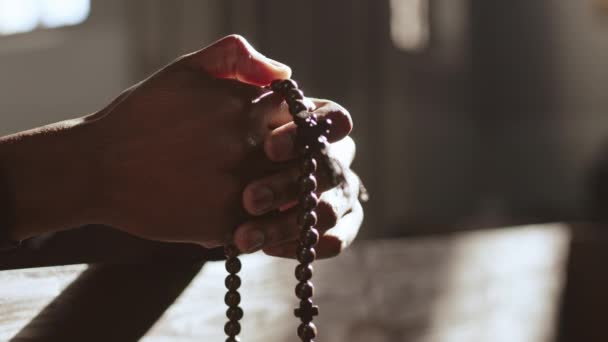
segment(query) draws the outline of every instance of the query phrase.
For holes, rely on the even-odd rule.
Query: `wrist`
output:
[[[100,196],[102,187],[101,172],[94,147],[95,135],[93,123],[80,119],[66,121],[5,137],[0,138],[0,196],[3,202],[1,223],[11,239],[20,240],[42,234],[71,228],[90,223],[96,223],[98,219]]]

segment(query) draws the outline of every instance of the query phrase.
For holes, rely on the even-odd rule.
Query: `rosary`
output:
[[[299,212],[298,217],[298,224],[300,228],[299,246],[296,255],[299,264],[295,270],[295,276],[298,282],[295,288],[295,294],[300,300],[300,306],[294,310],[294,315],[302,321],[296,332],[302,341],[313,342],[317,334],[317,330],[312,320],[319,312],[318,307],[314,305],[312,299],[314,286],[311,281],[313,270],[312,263],[315,259],[316,255],[315,247],[319,240],[319,232],[315,228],[317,217],[315,211],[319,200],[315,193],[317,182],[314,173],[317,168],[317,156],[326,156],[328,143],[327,138],[331,124],[331,120],[317,117],[303,102],[304,96],[302,91],[298,89],[296,82],[290,79],[273,81],[269,88],[275,93],[280,95],[286,102],[297,127],[297,145],[304,157],[301,166],[301,175],[298,181],[300,192],[298,203]],[[241,263],[238,257],[239,251],[234,245],[225,246],[226,261],[225,266],[229,274],[224,281],[228,291],[225,296],[225,302],[228,307],[226,314],[228,321],[224,326],[224,330],[227,336],[226,342],[234,342],[239,341],[238,335],[242,329],[239,321],[243,316],[243,309],[239,306],[241,298],[238,289],[242,283],[238,273],[241,268]]]

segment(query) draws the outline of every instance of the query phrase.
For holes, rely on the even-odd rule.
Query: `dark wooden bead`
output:
[[[315,212],[313,211],[302,211],[298,216],[297,222],[299,226],[304,227],[305,227],[305,230],[309,230],[309,228],[314,226],[317,222],[317,216]]]
[[[298,128],[302,133],[312,137],[314,137],[318,136],[320,131],[318,125],[316,118],[316,114],[312,113],[309,113],[308,117],[298,125]]]
[[[226,317],[230,320],[237,321],[241,319],[244,315],[243,309],[241,307],[237,306],[233,307],[229,307],[226,312]]]
[[[312,151],[315,152],[322,152],[326,151],[329,146],[328,139],[324,136],[322,135],[318,137],[311,144]]]
[[[302,91],[296,88],[288,89],[285,95],[285,99],[289,101],[300,100],[304,98],[304,95]]]
[[[271,82],[270,89],[275,92],[279,92],[281,89],[282,81],[284,80],[275,80]]]
[[[297,253],[297,258],[300,263],[305,264],[311,263],[315,260],[316,256],[316,252],[314,248],[310,247],[299,247]]]
[[[305,282],[311,279],[313,274],[313,266],[309,264],[299,264],[298,266],[297,264],[295,271],[295,278],[301,282]]]
[[[239,334],[241,330],[241,326],[239,322],[235,321],[227,321],[225,325],[224,330],[227,336],[235,336]]]
[[[240,338],[239,338],[235,336],[231,336],[226,339],[226,342],[239,342],[241,341]]]
[[[306,174],[302,176],[301,176],[298,181],[301,193],[308,193],[317,189],[317,182],[315,177],[311,174]]]
[[[300,242],[301,242],[303,246],[309,247],[313,246],[317,244],[319,240],[319,233],[317,229],[313,228],[309,228],[309,229],[302,230],[300,233]]]
[[[297,131],[296,142],[301,145],[314,145],[318,144],[319,135],[319,131],[316,127],[314,123],[311,123],[307,120],[306,123],[299,126]]]
[[[238,273],[241,269],[242,266],[240,260],[237,258],[229,258],[231,259],[227,259],[225,264],[226,270],[230,273]]]
[[[317,334],[317,330],[315,325],[311,322],[307,322],[309,323],[304,323],[300,324],[297,330],[298,336],[303,340],[311,340],[315,338]]]
[[[315,172],[317,168],[317,164],[316,159],[312,158],[307,158],[303,160],[301,168],[302,173],[307,174],[311,174]]]
[[[331,130],[332,121],[330,118],[326,118],[324,117],[323,119],[319,120],[317,125],[321,134],[328,136],[329,134]]]
[[[232,275],[228,275],[225,280],[225,286],[230,290],[237,290],[241,285],[241,281],[240,277],[234,274],[230,274]]]
[[[282,80],[280,84],[280,90],[285,92],[290,89],[298,88],[298,86],[297,82],[291,79],[284,79],[286,80]]]
[[[295,292],[297,297],[303,300],[308,299],[313,296],[314,291],[314,287],[312,283],[309,281],[305,281],[307,282],[301,282],[296,285]]]
[[[308,155],[311,150],[310,147],[310,145],[300,139],[296,139],[296,150],[299,155]]]
[[[228,291],[225,296],[225,304],[231,307],[237,306],[240,302],[241,300],[240,295],[238,292],[234,291]]]
[[[296,123],[302,123],[300,124],[310,125],[312,121],[308,119],[312,118],[313,113],[306,110],[302,110],[304,111],[297,112],[293,114],[294,120],[295,118]],[[292,100],[294,101],[290,101],[290,103],[297,102],[296,100]]]
[[[301,129],[305,129],[303,130],[310,129],[318,126],[317,118],[317,115],[313,112],[309,111],[309,110],[308,106],[306,111],[302,111],[298,113],[294,113],[293,115],[294,121],[300,130]]]
[[[316,194],[311,192],[302,196],[300,196],[299,201],[300,205],[303,210],[311,210],[315,208],[318,204],[318,198]]]
[[[233,245],[226,245],[224,248],[224,252],[226,257],[229,258],[234,258],[238,256],[239,255],[239,251],[237,247]]]
[[[307,111],[308,109],[307,107],[302,100],[296,100],[294,101],[289,101],[288,104],[288,108],[290,113],[294,116],[303,111]]]

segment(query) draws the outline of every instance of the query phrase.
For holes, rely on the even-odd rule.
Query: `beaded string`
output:
[[[312,319],[319,314],[318,306],[314,305],[312,299],[314,287],[311,281],[313,270],[312,262],[317,258],[315,248],[319,240],[319,233],[315,227],[317,220],[315,210],[319,201],[315,191],[317,187],[317,182],[314,174],[317,168],[316,156],[326,156],[328,144],[327,137],[331,124],[331,120],[326,118],[319,118],[304,104],[304,95],[294,80],[274,80],[269,88],[285,100],[297,127],[297,146],[303,157],[301,167],[301,175],[299,179],[298,218],[297,222],[300,228],[299,245],[295,256],[299,262],[295,270],[295,276],[298,282],[295,288],[295,294],[300,300],[300,305],[293,312],[301,321],[296,333],[303,342],[313,342],[317,334],[317,330]],[[233,246],[227,246],[225,250],[226,258],[226,269],[229,273],[225,283],[228,291],[225,297],[225,303],[229,306],[226,314],[229,320],[225,326],[225,332],[228,337],[226,342],[240,341],[237,336],[240,332],[241,328],[239,321],[243,316],[243,310],[239,307],[240,297],[238,291],[241,281],[237,274],[241,268],[241,264],[238,258],[238,250]]]
[[[238,290],[241,284],[241,280],[238,274],[241,268],[241,263],[238,258],[239,250],[233,245],[227,245],[224,249],[226,257],[225,267],[229,274],[225,280],[225,285],[228,290],[225,296],[224,301],[228,307],[226,314],[228,321],[224,326],[224,330],[227,336],[226,342],[236,342],[241,340],[237,336],[241,330],[241,326],[239,321],[243,316],[244,313],[242,309],[239,305],[241,299]]]

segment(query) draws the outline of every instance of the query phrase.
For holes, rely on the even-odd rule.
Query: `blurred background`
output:
[[[320,265],[321,301],[331,308],[320,317],[327,341],[608,341],[600,313],[608,304],[605,292],[608,276],[602,269],[608,245],[604,230],[598,225],[580,223],[602,214],[607,182],[605,166],[608,155],[608,0],[335,0],[331,1],[193,0],[0,0],[0,135],[98,111],[124,89],[184,53],[198,49],[230,33],[245,36],[261,53],[290,65],[307,95],[332,99],[349,109],[355,122],[354,136],[358,151],[354,167],[371,193],[360,241],[340,259]],[[276,297],[260,305],[259,323],[278,324],[262,313],[283,304]],[[266,339],[282,341],[282,337],[267,334]],[[162,322],[154,331],[164,331]]]

